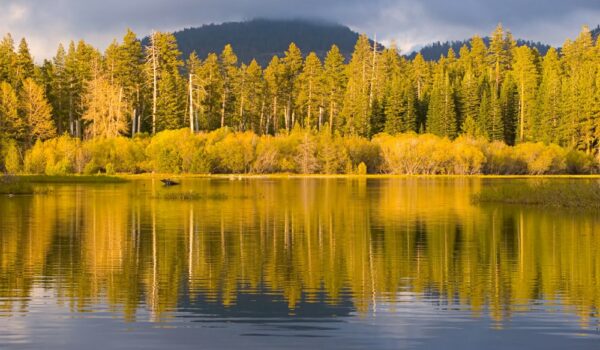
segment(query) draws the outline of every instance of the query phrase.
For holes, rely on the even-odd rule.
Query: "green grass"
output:
[[[114,176],[98,175],[85,176],[81,175],[47,176],[49,175],[21,175],[16,177],[20,182],[31,183],[59,183],[70,184],[77,183],[92,184],[115,183],[123,183],[129,181],[123,178]]]
[[[31,195],[35,193],[33,186],[29,183],[25,183],[18,181],[14,182],[0,182],[0,195]]]
[[[498,203],[511,204],[532,205],[554,207],[588,208],[595,209],[600,209],[600,183],[594,182],[574,182],[564,183],[542,182],[533,184],[521,183],[483,187],[480,193],[474,195],[472,199],[474,203]]]
[[[221,193],[207,194],[206,195],[197,193],[192,191],[186,192],[175,192],[159,193],[154,197],[158,199],[173,200],[222,200],[228,199],[227,195]]]

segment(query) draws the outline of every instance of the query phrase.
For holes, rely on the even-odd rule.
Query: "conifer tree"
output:
[[[221,104],[221,117],[220,126],[223,127],[227,124],[227,117],[233,115],[235,112],[235,95],[233,91],[236,77],[238,73],[237,67],[238,59],[231,46],[228,43],[224,48],[220,56],[220,63],[222,86],[223,86],[221,96],[222,99]]]
[[[538,74],[534,59],[534,55],[531,49],[526,46],[522,46],[515,49],[514,74],[517,86],[519,96],[518,105],[519,116],[518,123],[519,127],[518,132],[518,137],[520,142],[531,139],[534,126],[535,100],[538,82]]]
[[[274,56],[265,70],[265,79],[270,102],[270,118],[267,119],[265,127],[265,133],[268,133],[272,125],[273,132],[277,133],[282,126],[282,124],[279,117],[283,98],[283,88],[285,76],[285,68],[278,56]]]
[[[324,83],[323,68],[320,59],[313,51],[306,58],[302,72],[299,76],[298,81],[298,88],[297,109],[301,116],[304,128],[320,127],[323,119],[323,104],[324,96],[323,89]]]
[[[427,132],[440,136],[452,138],[456,136],[457,128],[457,118],[454,98],[454,94],[449,75],[442,60],[438,65],[434,78],[431,94],[431,98],[428,111]]]
[[[69,85],[67,80],[66,63],[66,51],[61,43],[58,48],[55,56],[52,60],[51,65],[52,69],[49,84],[49,100],[53,108],[54,120],[57,127],[58,134],[62,134],[69,130],[68,120],[69,114]]]
[[[428,108],[429,90],[431,83],[431,78],[430,67],[421,54],[419,53],[412,62],[411,68],[412,74],[411,80],[414,82],[416,89],[416,94],[417,98],[416,102],[417,110],[417,126],[418,130],[424,130],[425,128]]]
[[[285,68],[284,85],[284,92],[286,101],[285,110],[285,125],[287,130],[291,130],[295,123],[295,114],[294,107],[295,103],[294,100],[297,96],[298,91],[297,86],[298,85],[297,81],[299,76],[302,71],[303,63],[302,54],[299,48],[293,43],[291,43],[286,51],[282,61]]]
[[[180,58],[181,54],[178,48],[176,40],[173,34],[157,32],[153,33],[150,46],[146,50],[146,68],[149,86],[156,85],[155,94],[155,112],[153,112],[153,131],[159,131],[169,129],[176,129],[182,127],[184,124],[186,94],[185,83],[180,73],[180,68],[184,65]]]
[[[238,130],[244,131],[251,130],[260,133],[262,123],[264,123],[264,100],[263,93],[264,89],[263,74],[262,69],[256,60],[252,60],[248,66],[243,65],[241,69],[240,76],[238,80],[238,96],[239,123]]]
[[[370,127],[369,123],[370,117],[369,92],[370,84],[369,79],[372,61],[370,44],[368,39],[365,35],[361,35],[358,40],[350,62],[348,68],[348,84],[344,100],[344,106],[342,111],[343,125],[343,130],[348,134],[367,136],[370,134]]]
[[[15,64],[16,72],[15,76],[16,80],[20,83],[24,80],[28,78],[33,78],[35,73],[35,68],[32,56],[31,56],[27,42],[25,38],[22,38],[19,45],[17,53],[15,57]]]
[[[561,67],[557,51],[552,47],[544,57],[542,69],[541,80],[537,98],[536,119],[536,124],[538,127],[534,128],[534,134],[535,138],[548,143],[558,143],[562,142],[560,133],[559,126],[562,121],[562,115],[561,111],[562,97]]]
[[[5,81],[12,85],[12,86],[16,86],[18,80],[16,72],[16,54],[14,50],[14,41],[10,33],[7,33],[4,37],[0,42],[0,81]]]
[[[325,101],[324,103],[329,115],[328,120],[330,131],[334,129],[338,123],[338,117],[341,112],[347,83],[347,78],[345,70],[344,59],[337,46],[333,45],[326,56],[324,64],[324,75]]]
[[[490,80],[497,94],[499,93],[500,89],[506,70],[508,70],[512,61],[512,52],[515,44],[510,33],[506,32],[501,24],[498,24],[491,37],[488,53],[488,64],[491,69],[491,73]]]
[[[219,63],[219,57],[215,54],[211,52],[202,63],[198,70],[194,74],[195,83],[194,85],[197,90],[198,103],[200,110],[200,128],[212,130],[220,127],[221,109],[223,82],[221,78]]]
[[[124,106],[124,113],[131,126],[131,131],[132,135],[142,131],[143,117],[147,111],[146,102],[147,90],[145,86],[144,63],[144,55],[141,42],[133,31],[128,29],[117,52],[117,58],[114,72],[116,85],[123,88],[122,103]]]

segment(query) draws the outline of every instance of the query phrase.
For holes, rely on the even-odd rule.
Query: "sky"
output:
[[[36,60],[53,57],[59,44],[81,39],[103,49],[115,38],[121,39],[127,28],[133,29],[141,38],[153,30],[170,31],[212,23],[246,20],[256,18],[313,18],[344,24],[356,31],[374,37],[386,44],[394,40],[402,51],[407,53],[431,42],[464,39],[476,34],[483,36],[488,35],[500,22],[518,38],[539,41],[559,46],[568,38],[574,38],[585,24],[595,28],[600,22],[600,0],[245,0],[104,0],[100,1],[82,0],[0,0],[0,34],[11,32],[16,41],[25,36]]]

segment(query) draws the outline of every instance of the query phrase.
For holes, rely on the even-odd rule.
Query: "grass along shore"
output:
[[[600,209],[600,183],[596,182],[572,182],[561,184],[545,182],[531,184],[527,183],[506,184],[497,186],[483,187],[480,193],[473,195],[472,200],[474,204],[491,203],[496,203],[526,205],[532,205],[554,207],[562,207],[596,209]]]

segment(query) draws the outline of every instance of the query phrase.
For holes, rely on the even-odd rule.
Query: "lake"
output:
[[[472,204],[470,196],[485,187],[529,181],[554,181],[558,187],[565,182],[590,180],[533,180],[461,178],[391,178],[345,179],[288,178],[271,179],[183,178],[181,186],[164,188],[158,180],[141,179],[122,184],[65,184],[37,185],[50,192],[32,196],[0,197],[0,349],[128,349],[233,348],[256,349],[303,348],[324,349],[499,349],[503,348],[600,349],[600,212],[513,205]],[[193,199],[181,200],[178,195],[193,193]]]

